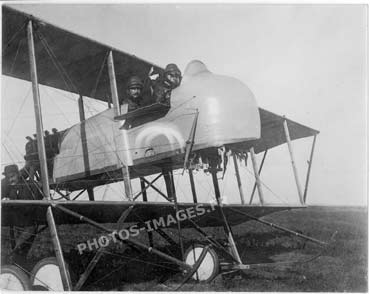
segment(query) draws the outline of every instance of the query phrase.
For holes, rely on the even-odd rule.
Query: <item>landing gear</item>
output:
[[[61,275],[57,260],[55,257],[49,257],[41,260],[35,265],[32,271],[31,276],[31,283],[35,288],[35,286],[42,287],[50,291],[64,291]]]
[[[191,278],[198,281],[205,282],[210,282],[218,275],[220,267],[219,260],[217,253],[212,248],[208,248],[208,250],[203,260],[199,266],[197,270]],[[185,251],[184,258],[186,264],[190,265],[194,265],[198,260],[201,254],[205,247],[205,245],[199,244],[193,244]]]
[[[16,266],[14,265],[5,265],[1,267],[0,282],[0,289],[3,290],[28,291],[31,290],[31,284],[29,279],[25,272]]]

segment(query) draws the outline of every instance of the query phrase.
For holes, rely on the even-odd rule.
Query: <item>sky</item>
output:
[[[246,84],[254,94],[259,106],[320,131],[317,140],[308,193],[308,204],[347,205],[367,205],[368,93],[368,72],[367,7],[363,5],[269,5],[235,4],[87,4],[82,5],[62,4],[11,4],[13,8],[27,12],[58,26],[122,50],[164,67],[168,63],[176,63],[182,71],[191,60],[198,59],[205,63],[211,72],[234,77]],[[16,161],[21,168],[25,136],[35,133],[35,127],[30,83],[2,76],[1,128],[2,132],[2,166]],[[283,145],[269,151],[262,175],[266,192],[271,198],[289,200],[298,198],[287,147]],[[62,129],[79,122],[76,95],[42,87],[41,96],[44,125],[47,130],[55,127]],[[302,187],[304,183],[312,138],[294,141],[293,145]],[[230,203],[240,201],[231,165],[221,186]],[[100,188],[100,198],[113,200],[123,187],[115,185],[110,188]],[[242,167],[241,174],[245,182],[245,190],[250,192],[253,181],[250,164]],[[108,107],[102,102],[88,101],[87,106],[87,117]],[[199,194],[211,194],[208,176],[199,174]],[[184,179],[179,178],[183,200],[191,200],[189,188]]]

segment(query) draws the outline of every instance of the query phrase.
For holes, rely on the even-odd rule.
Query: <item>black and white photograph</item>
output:
[[[4,291],[36,291],[267,292],[368,292],[368,183],[369,57],[368,4],[229,3],[89,2],[6,1],[1,3],[2,28],[1,125],[1,241],[0,289]]]

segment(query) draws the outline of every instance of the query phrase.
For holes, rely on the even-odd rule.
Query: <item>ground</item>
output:
[[[263,218],[294,230],[298,230],[314,238],[327,241],[336,232],[335,240],[318,258],[310,262],[281,265],[272,267],[265,267],[227,275],[219,275],[213,282],[206,284],[190,282],[181,287],[181,291],[245,291],[324,292],[368,292],[367,262],[368,258],[367,209],[355,207],[312,207],[308,208],[277,213]],[[82,290],[155,291],[171,291],[179,285],[183,278],[173,265],[163,262],[154,256],[123,246],[116,244],[100,261]],[[258,263],[278,261],[304,261],[321,251],[319,247],[291,236],[285,233],[254,222],[248,222],[232,228],[244,263]],[[78,254],[76,245],[102,233],[88,226],[60,226],[60,237],[66,258],[76,279],[86,266],[94,253]],[[48,234],[47,229],[37,237],[25,263],[26,270],[30,271],[34,263],[44,257],[54,256]],[[155,244],[164,251],[176,255],[180,252],[176,247],[170,246],[155,234]],[[202,240],[194,231],[183,230],[186,246],[194,239]],[[6,231],[2,230],[2,245],[3,261],[7,259],[8,245]],[[208,232],[221,241],[221,229],[208,229]],[[177,241],[176,230],[167,231]]]

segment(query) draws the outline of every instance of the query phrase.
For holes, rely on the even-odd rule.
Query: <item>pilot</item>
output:
[[[179,86],[181,82],[182,76],[180,71],[176,64],[171,63],[166,66],[163,76],[158,79],[154,85],[153,90],[153,100],[157,103],[161,103],[170,106],[171,91]]]
[[[143,83],[141,79],[137,76],[132,76],[129,80],[127,84],[127,88],[128,106],[128,112],[134,111],[135,110],[146,105],[145,104],[143,97]]]

